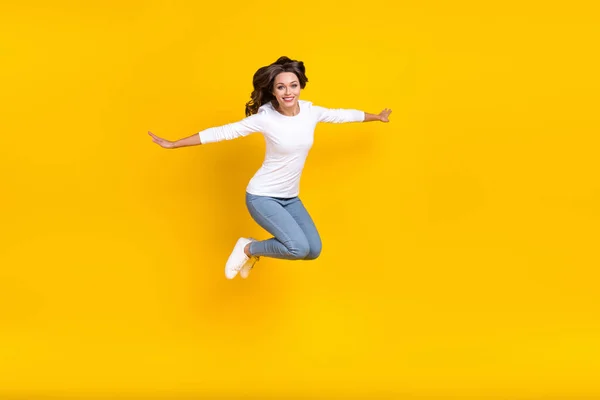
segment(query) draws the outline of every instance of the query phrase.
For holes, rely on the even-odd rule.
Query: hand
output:
[[[153,134],[152,132],[148,131],[148,133],[152,138],[153,142],[157,143],[159,145],[164,148],[170,149],[174,148],[174,142],[169,141],[159,137]]]
[[[389,109],[386,108],[378,114],[381,122],[389,122],[388,116],[392,111],[393,110]]]

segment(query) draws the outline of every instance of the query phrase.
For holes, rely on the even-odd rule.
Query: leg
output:
[[[246,203],[252,217],[261,227],[271,233],[274,237],[268,240],[252,242],[249,246],[249,251],[252,256],[262,256],[293,260],[304,259],[310,250],[308,241],[302,229],[282,204],[285,200],[264,196],[258,196],[246,194]]]
[[[303,259],[307,260],[311,260],[315,259],[321,254],[322,244],[319,234],[313,221],[308,212],[299,198],[296,198],[284,206],[284,207],[290,214],[298,224],[304,233],[309,243],[309,254]]]

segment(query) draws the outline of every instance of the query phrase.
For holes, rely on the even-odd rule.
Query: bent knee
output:
[[[307,254],[307,256],[303,259],[308,260],[313,260],[319,257],[320,253],[321,252],[312,252],[312,251]]]
[[[314,248],[313,249],[312,247],[304,259],[307,260],[313,260],[319,257],[321,253],[322,247],[320,246]]]
[[[306,244],[302,243],[297,243],[297,242],[290,246],[289,249],[290,255],[295,259],[304,259],[309,255],[310,251],[310,247]]]

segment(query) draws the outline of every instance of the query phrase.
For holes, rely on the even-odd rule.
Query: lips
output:
[[[282,99],[287,102],[289,102],[293,101],[294,97],[283,97]]]

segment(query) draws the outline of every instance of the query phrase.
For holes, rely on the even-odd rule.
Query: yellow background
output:
[[[583,1],[565,2],[562,8],[547,2],[415,1],[341,2],[309,0],[302,2],[93,1],[3,2],[0,11],[0,185],[0,397],[37,398],[43,395],[73,398],[251,396],[258,398],[319,397],[569,399],[600,396],[600,314],[598,236],[600,195],[598,151],[598,13]],[[391,123],[320,124],[303,176],[301,196],[317,224],[325,245],[320,259],[308,263],[262,259],[247,280],[226,281],[222,268],[238,236],[269,237],[250,217],[244,205],[244,188],[262,161],[264,145],[261,135],[199,147],[165,150],[152,143],[147,130],[172,140],[243,118],[254,71],[284,55],[305,61],[309,83],[301,98],[330,108],[354,108],[373,113],[392,107]]]

